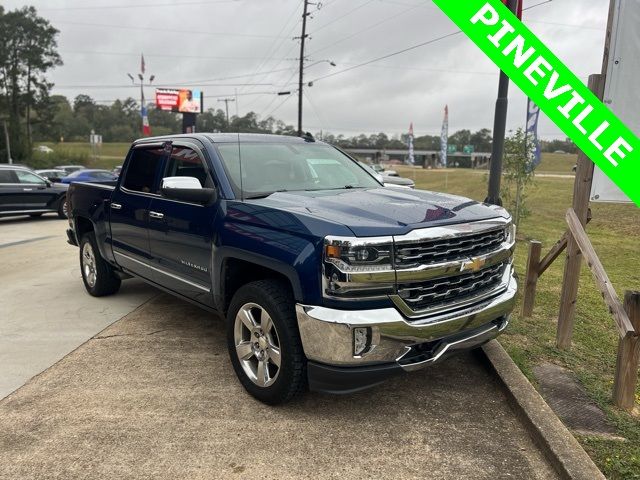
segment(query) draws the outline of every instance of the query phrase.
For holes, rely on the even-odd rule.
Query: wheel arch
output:
[[[295,301],[301,302],[303,298],[303,293],[298,274],[294,267],[274,260],[270,258],[234,249],[229,249],[224,256],[218,256],[214,266],[214,276],[213,280],[214,290],[214,299],[219,310],[226,313],[233,296],[242,286],[255,281],[272,278],[280,280],[290,287]]]

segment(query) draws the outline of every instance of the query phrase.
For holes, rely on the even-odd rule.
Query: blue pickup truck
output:
[[[69,243],[79,246],[82,277],[87,291],[96,297],[117,293],[123,279],[136,276],[172,294],[226,317],[229,356],[240,382],[251,395],[268,404],[284,403],[308,388],[318,392],[347,393],[373,386],[396,374],[418,370],[442,360],[456,351],[475,348],[496,336],[507,327],[517,288],[512,263],[516,232],[505,209],[459,197],[432,192],[385,188],[352,157],[334,147],[307,137],[240,134],[192,134],[143,139],[132,144],[116,186],[74,183],[69,188]]]

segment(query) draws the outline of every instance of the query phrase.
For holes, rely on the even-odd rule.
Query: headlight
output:
[[[325,244],[324,257],[326,261],[335,265],[343,272],[387,271],[392,269],[391,257],[393,244],[392,239],[386,237],[369,240],[363,239],[349,239],[326,237]]]
[[[323,263],[323,287],[325,296],[344,299],[362,299],[381,298],[393,292],[395,277],[392,261],[393,241],[391,237],[362,238],[340,237],[327,237],[324,242]]]

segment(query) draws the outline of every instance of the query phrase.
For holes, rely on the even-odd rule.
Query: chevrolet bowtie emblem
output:
[[[486,259],[478,258],[471,259],[471,260],[462,264],[461,270],[462,272],[466,271],[477,272],[484,267],[485,263],[486,263]]]

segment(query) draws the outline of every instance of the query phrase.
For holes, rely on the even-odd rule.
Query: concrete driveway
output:
[[[32,372],[58,362],[0,401],[0,479],[91,478],[289,479],[308,478],[396,478],[551,479],[557,477],[510,408],[496,381],[472,355],[462,355],[434,368],[393,380],[375,389],[351,396],[307,394],[292,404],[275,408],[264,406],[247,395],[237,381],[227,357],[223,321],[195,307],[129,280],[117,296],[95,300],[84,293],[77,271],[77,251],[64,245],[60,232],[64,230],[62,223],[54,220],[14,226],[34,230],[33,236],[43,236],[42,227],[55,238],[0,248],[3,313],[0,322],[0,376],[25,377],[11,372],[26,367]],[[127,316],[96,334],[106,324],[132,310]],[[39,359],[34,364],[22,349]],[[7,340],[5,332],[17,332]],[[0,232],[8,226],[0,221]]]
[[[121,295],[103,299],[95,299],[84,291],[79,266],[78,249],[66,243],[67,221],[47,215],[37,219],[22,217],[0,219],[0,398],[5,396],[60,359],[104,328],[133,310],[153,296],[159,294],[157,290],[139,281],[128,282]]]

